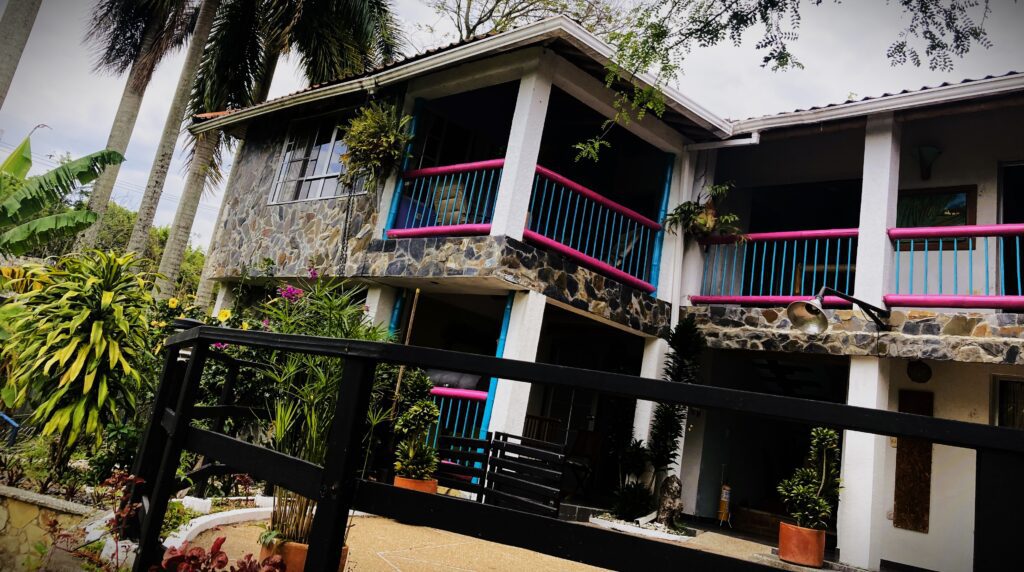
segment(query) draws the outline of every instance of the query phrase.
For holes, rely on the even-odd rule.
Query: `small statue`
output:
[[[671,526],[677,516],[682,514],[683,506],[681,499],[682,486],[681,481],[676,475],[670,475],[661,482],[656,522],[666,526]]]

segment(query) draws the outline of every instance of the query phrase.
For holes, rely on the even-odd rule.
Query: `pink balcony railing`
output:
[[[854,229],[830,229],[760,233],[753,233],[740,237],[713,237],[704,241],[705,253],[700,295],[690,297],[693,304],[736,304],[762,306],[777,306],[812,297],[824,285],[852,296],[854,280],[858,230]],[[825,304],[833,306],[849,306],[848,302],[832,296],[824,298]]]
[[[442,387],[435,387],[430,390],[435,403],[439,408],[440,412],[438,423],[429,433],[427,438],[436,447],[439,436],[450,436],[464,438],[477,438],[481,433],[481,429],[485,414],[488,392],[484,391]]]
[[[1021,242],[1024,235],[1024,224],[1001,224],[937,227],[893,228],[887,232],[894,246],[894,272],[892,293],[884,297],[886,304],[892,307],[929,307],[952,308],[1024,309],[1021,269],[1022,259]]]
[[[653,292],[656,288],[649,282],[660,224],[581,185],[542,166],[537,166],[524,236],[527,242],[558,253],[586,267],[646,292]],[[403,176],[387,233],[388,238],[485,235],[490,232],[495,201],[504,163],[503,159],[491,160],[408,171]]]

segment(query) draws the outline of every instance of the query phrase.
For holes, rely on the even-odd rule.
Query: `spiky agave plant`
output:
[[[134,254],[119,256],[111,252],[92,251],[85,254],[64,256],[52,266],[32,266],[26,277],[45,283],[45,287],[16,295],[14,299],[23,309],[4,345],[2,358],[10,360],[10,375],[2,391],[3,401],[10,407],[31,406],[30,423],[41,425],[41,434],[55,436],[51,457],[53,476],[60,476],[75,448],[83,442],[96,446],[101,443],[105,427],[134,412],[137,398],[146,382],[143,374],[152,363],[149,315],[153,302],[151,295],[152,274],[138,271]]]

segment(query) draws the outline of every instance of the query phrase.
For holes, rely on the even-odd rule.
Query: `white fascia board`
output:
[[[405,81],[468,60],[539,43],[551,38],[562,38],[604,65],[613,59],[613,49],[565,16],[556,16],[532,24],[440,52],[366,77],[287,96],[193,125],[188,128],[194,134],[220,129],[280,110],[347,94],[370,90]],[[722,138],[728,137],[732,132],[731,124],[690,100],[671,87],[660,87],[666,98],[666,105]],[[655,80],[646,73],[633,77],[634,82],[647,86],[656,85]]]
[[[843,104],[827,108],[787,113],[774,116],[737,121],[733,123],[733,134],[743,134],[779,128],[804,125],[898,111],[922,107],[1014,92],[1024,90],[1024,74],[1004,77],[976,80],[969,83],[930,88],[926,90],[880,97],[872,100]]]

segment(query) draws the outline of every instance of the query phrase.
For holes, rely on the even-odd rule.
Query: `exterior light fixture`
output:
[[[879,331],[889,331],[893,328],[881,320],[890,318],[890,311],[872,305],[853,297],[842,293],[825,285],[813,299],[805,301],[794,301],[787,306],[786,313],[793,327],[805,334],[819,334],[825,332],[829,326],[829,322],[823,311],[823,299],[827,293],[857,305],[876,325]]]

